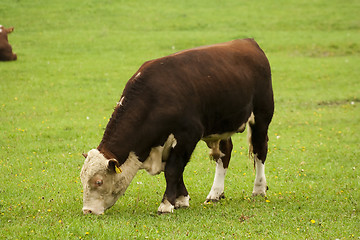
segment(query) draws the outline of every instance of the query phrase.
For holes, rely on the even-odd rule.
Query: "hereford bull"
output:
[[[273,116],[274,106],[270,66],[265,54],[253,39],[244,39],[186,50],[161,58],[145,62],[128,82],[105,130],[102,140],[97,148],[89,151],[81,171],[81,179],[83,186],[83,213],[103,214],[106,209],[110,208],[125,191],[139,169],[144,169],[153,175],[164,171],[166,182],[166,189],[157,213],[171,213],[174,208],[189,207],[189,195],[183,180],[183,172],[198,141],[203,140],[211,150],[210,154],[216,162],[216,167],[213,185],[205,201],[217,201],[224,197],[224,181],[233,147],[231,137],[234,133],[243,132],[248,123],[249,151],[253,157],[256,173],[253,191],[253,195],[265,195],[267,188],[264,165],[267,154],[268,128]]]
[[[18,59],[16,54],[12,52],[12,48],[8,41],[8,37],[7,35],[12,32],[13,32],[14,28],[15,27],[5,28],[1,25],[0,26],[0,61],[9,61]]]

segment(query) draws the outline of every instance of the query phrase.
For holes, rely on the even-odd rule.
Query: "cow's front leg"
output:
[[[167,159],[164,173],[166,181],[166,188],[162,202],[158,209],[158,214],[167,213],[171,213],[176,208],[185,207],[189,207],[189,197],[188,192],[183,181],[183,174],[185,167],[188,162],[193,151],[199,139],[189,135],[184,136],[178,136],[179,138],[175,135],[176,141],[177,139],[177,144],[171,151],[168,159]],[[184,133],[194,133],[194,131],[187,131]]]
[[[183,181],[183,177],[181,173],[181,177],[178,180],[176,185],[175,188],[169,187],[175,185],[169,184],[171,181],[170,179],[166,178],[167,186],[162,202],[159,207],[158,209],[158,213],[160,214],[165,213],[172,213],[174,209],[179,208],[184,208],[189,207],[189,202],[190,198],[188,194],[188,192]],[[172,190],[175,189],[175,192]],[[175,200],[174,197],[174,193],[175,195]]]
[[[181,178],[178,183],[177,190],[177,194],[175,202],[175,208],[185,208],[189,207],[189,202],[190,198],[188,192],[186,188],[183,180],[183,176],[181,176]]]
[[[224,194],[224,184],[226,173],[229,163],[231,155],[232,147],[233,147],[232,142],[230,137],[229,139],[220,141],[219,145],[217,150],[212,149],[211,154],[214,159],[216,163],[215,175],[212,187],[206,199],[205,203],[211,202],[215,202],[225,197]],[[217,152],[219,152],[222,154],[213,154]],[[218,159],[215,159],[215,156],[218,156]]]
[[[184,199],[179,198],[177,202],[177,183],[180,179],[170,179],[170,178],[167,173],[166,175],[165,173],[166,179],[167,187],[162,201],[158,209],[158,213],[160,214],[165,213],[172,213],[175,207],[180,207],[180,205],[185,205],[182,203]]]
[[[166,189],[164,194],[163,199],[158,209],[158,213],[160,214],[165,213],[172,213],[175,207],[179,182],[182,181],[182,176],[186,163],[184,164],[182,159],[178,158],[176,153],[177,152],[173,149],[166,163],[165,169]]]

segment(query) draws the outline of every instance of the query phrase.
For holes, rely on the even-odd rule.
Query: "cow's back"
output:
[[[146,93],[143,98],[155,117],[160,116],[164,119],[170,118],[174,121],[189,117],[199,119],[204,128],[204,135],[222,132],[228,132],[235,131],[242,123],[246,122],[253,110],[253,99],[255,95],[260,95],[271,88],[271,79],[269,63],[265,55],[254,40],[250,39],[236,40],[230,42],[187,50],[154,60],[145,63],[129,82],[123,94],[131,96],[125,92],[135,88],[140,93],[142,88]]]

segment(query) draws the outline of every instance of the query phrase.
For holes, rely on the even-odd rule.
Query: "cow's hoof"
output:
[[[211,202],[217,202],[221,200],[221,199],[225,199],[225,196],[223,191],[218,197],[212,197],[210,196],[209,198],[209,195],[204,203],[205,204],[207,204]]]
[[[158,214],[171,213],[172,213],[174,209],[174,205],[172,205],[166,198],[160,205],[158,209]]]
[[[263,186],[265,185],[255,185],[252,193],[253,198],[255,196],[261,196],[265,197],[266,195],[266,191],[268,190],[268,186],[267,185]]]
[[[187,196],[182,196],[178,197],[175,201],[175,209],[178,208],[185,208],[189,207],[189,202],[190,198],[188,194]]]
[[[264,192],[253,192],[252,195],[252,197],[259,196],[265,197],[266,195],[266,193]]]

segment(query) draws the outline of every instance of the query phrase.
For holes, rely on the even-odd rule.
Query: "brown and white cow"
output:
[[[15,27],[5,28],[1,25],[0,26],[0,61],[9,61],[18,59],[16,54],[12,52],[12,48],[8,41],[8,37],[7,35],[12,32],[13,32],[14,28]]]
[[[270,66],[265,54],[253,39],[244,39],[186,50],[161,58],[145,62],[129,80],[106,128],[101,142],[97,148],[89,151],[81,172],[81,179],[83,186],[83,213],[103,214],[106,209],[110,208],[125,191],[139,169],[145,169],[151,174],[165,173],[166,189],[161,203],[158,209],[158,213],[170,213],[175,208],[189,207],[189,196],[183,180],[183,172],[198,141],[203,139],[211,150],[211,155],[216,162],[214,183],[205,201],[217,201],[224,197],[224,179],[229,164],[232,148],[231,136],[235,133],[244,131],[248,123],[249,150],[254,159],[256,174],[253,191],[253,195],[265,195],[267,188],[264,168],[267,152],[267,131],[273,115],[274,105]]]

